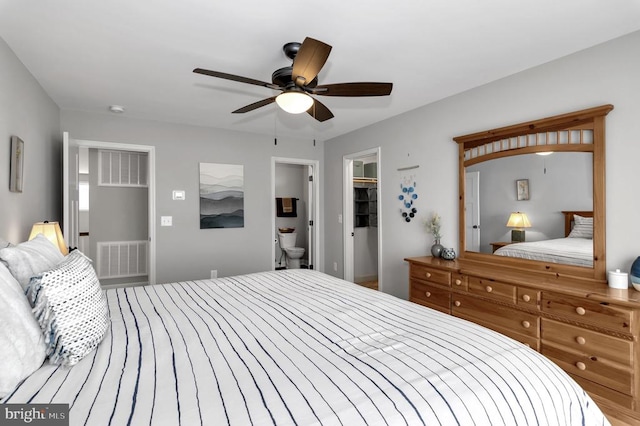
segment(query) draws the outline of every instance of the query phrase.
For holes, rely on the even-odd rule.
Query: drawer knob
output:
[[[522,326],[525,328],[530,328],[531,325],[529,321],[522,321]]]
[[[425,275],[427,278],[430,278],[432,274],[430,272],[426,272]]]
[[[528,302],[532,299],[531,298],[529,295],[525,294],[522,297],[523,301]]]
[[[493,289],[492,287],[487,285],[485,288],[486,292],[490,293],[494,290]]]
[[[575,364],[578,369],[583,371],[586,370],[586,365],[582,362],[578,362]]]
[[[458,279],[456,279],[455,282],[456,285],[460,285],[462,284],[462,280]]]
[[[430,297],[431,296],[431,292],[427,291],[425,293],[426,297]]]
[[[577,307],[575,310],[578,315],[585,315],[586,311],[585,308],[581,307]]]
[[[579,336],[577,337],[576,338],[576,342],[581,345],[585,345],[586,343],[586,339],[584,337],[580,336]]]
[[[454,302],[454,304],[456,307],[460,307],[461,306],[461,302],[457,300]]]

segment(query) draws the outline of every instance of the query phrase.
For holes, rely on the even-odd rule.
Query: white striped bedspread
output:
[[[558,367],[538,353],[506,337],[466,321],[314,271],[286,270],[217,279],[107,290],[112,327],[98,349],[70,369],[46,364],[23,382],[3,403],[69,403],[71,425],[366,425],[601,425],[609,423],[588,395]]]
[[[511,257],[555,263],[589,267],[593,267],[593,240],[582,238],[560,238],[556,239],[530,242],[515,243],[504,246],[495,251],[494,254]]]

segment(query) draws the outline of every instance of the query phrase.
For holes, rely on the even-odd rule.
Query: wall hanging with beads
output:
[[[416,181],[414,173],[406,173],[401,177],[400,188],[400,193],[398,197],[399,200],[402,204],[400,211],[402,217],[406,222],[410,222],[416,215],[417,209],[415,206],[415,202],[418,197],[416,189]],[[406,171],[418,168],[420,166],[413,166],[409,167],[399,168],[398,171]]]

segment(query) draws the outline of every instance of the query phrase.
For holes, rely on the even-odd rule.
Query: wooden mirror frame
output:
[[[457,137],[453,138],[459,146],[459,242],[460,258],[473,260],[496,266],[507,266],[534,272],[581,278],[606,282],[605,199],[605,117],[613,109],[613,105],[605,105],[593,108]],[[593,247],[593,268],[497,256],[491,254],[466,251],[465,200],[465,167],[480,162],[492,159],[524,154],[550,151],[557,152],[593,152],[593,210],[594,224]],[[549,142],[549,133],[580,131],[580,143],[571,143]],[[582,143],[582,136],[584,130],[592,132],[592,142]],[[541,134],[548,135],[540,144],[536,136],[534,146],[527,143],[533,136]]]

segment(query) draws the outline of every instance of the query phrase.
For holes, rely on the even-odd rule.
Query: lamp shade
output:
[[[301,91],[292,90],[290,91],[284,92],[277,96],[275,100],[279,107],[285,111],[292,114],[299,114],[307,111],[313,104],[313,98]]]
[[[61,229],[58,222],[50,222],[46,221],[44,222],[39,222],[34,224],[30,233],[29,240],[35,238],[37,234],[42,234],[55,245],[57,246],[63,255],[68,255],[68,249],[65,243],[62,233]]]
[[[516,228],[524,228],[531,227],[531,224],[526,214],[521,212],[512,212],[510,216],[506,225],[507,227]]]

